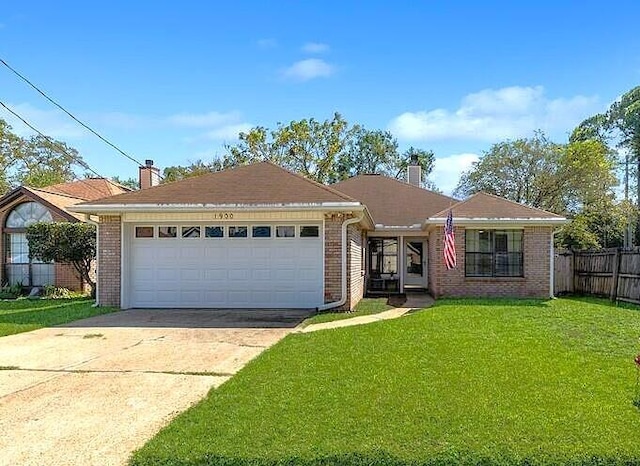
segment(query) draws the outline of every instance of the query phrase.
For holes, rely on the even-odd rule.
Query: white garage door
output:
[[[209,226],[205,225],[137,226],[132,227],[130,249],[131,255],[128,294],[130,307],[172,308],[312,308],[323,304],[323,253],[322,228],[318,225],[267,225]]]

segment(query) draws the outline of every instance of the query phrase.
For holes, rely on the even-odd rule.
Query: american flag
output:
[[[455,240],[455,236],[453,226],[453,221],[452,214],[451,210],[449,210],[444,229],[444,248],[443,253],[445,266],[450,270],[456,268],[457,260],[456,262]]]

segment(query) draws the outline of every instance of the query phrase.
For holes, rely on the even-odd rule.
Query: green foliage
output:
[[[288,124],[279,123],[274,130],[259,126],[239,134],[238,143],[226,146],[227,154],[211,162],[195,161],[186,166],[167,167],[163,173],[164,182],[169,182],[256,162],[269,161],[321,183],[331,183],[353,176],[366,173],[383,174],[394,177],[404,177],[407,166],[412,156],[416,156],[422,168],[423,184],[433,187],[427,178],[433,169],[434,159],[433,152],[411,147],[401,155],[398,151],[398,143],[388,131],[368,130],[359,125],[350,126],[337,112],[331,120],[319,121],[312,118],[292,121]]]
[[[81,319],[115,311],[113,307],[93,307],[94,301],[83,298],[73,299],[42,299],[38,300],[20,299],[13,301],[0,301],[0,337],[50,326],[59,325]]]
[[[128,179],[121,178],[117,176],[113,176],[115,177],[112,177],[112,181],[133,191],[139,190],[139,182],[137,179],[133,178],[126,178]]]
[[[77,151],[63,142],[48,139],[38,135],[25,138],[20,137],[13,133],[11,126],[0,118],[0,195],[19,185],[26,185],[34,187],[42,187],[54,184],[75,180],[74,165],[85,166]]]
[[[0,299],[15,299],[23,295],[23,288],[22,284],[18,284],[8,285],[4,287],[0,288]]]
[[[81,293],[75,292],[63,287],[56,287],[52,285],[46,285],[44,288],[43,296],[49,299],[67,299],[79,297],[83,297]]]
[[[578,213],[584,205],[610,195],[615,184],[614,165],[609,148],[600,141],[592,140],[578,141],[565,145],[552,142],[541,132],[536,132],[533,137],[498,143],[492,146],[471,169],[463,174],[454,195],[464,197],[480,191],[484,191],[530,206],[558,213]]]
[[[27,237],[31,257],[46,262],[52,261],[72,264],[81,279],[90,284],[92,291],[92,296],[95,296],[95,283],[90,275],[92,263],[96,256],[96,230],[95,225],[79,222],[55,222],[51,223],[41,222],[28,226],[27,231]]]
[[[524,300],[468,300],[439,300],[433,308],[400,319],[288,337],[251,362],[234,377],[177,418],[132,457],[131,465],[340,465],[345,464],[398,465],[557,465],[627,465],[640,463],[640,447],[637,440],[640,418],[632,403],[636,376],[632,358],[637,352],[637,340],[640,333],[640,314],[636,307],[613,307],[603,300],[590,299]]]

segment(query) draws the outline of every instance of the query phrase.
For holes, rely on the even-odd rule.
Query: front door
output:
[[[426,288],[426,256],[425,243],[422,241],[406,241],[405,244],[406,259],[405,264],[405,274],[404,281],[405,287],[414,288]]]

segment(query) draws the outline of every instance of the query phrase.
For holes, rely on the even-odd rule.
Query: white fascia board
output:
[[[194,212],[228,210],[259,211],[266,211],[271,210],[275,211],[288,210],[322,210],[361,211],[366,208],[359,202],[327,202],[323,203],[299,203],[277,204],[101,204],[94,204],[74,205],[67,209],[74,212],[99,214],[100,213],[143,212]]]
[[[569,223],[569,220],[563,217],[543,218],[456,218],[454,215],[453,219],[454,225],[469,225],[490,227],[501,226],[532,226],[536,225],[541,226],[554,226]],[[444,225],[446,218],[442,217],[430,218],[424,222],[424,226],[427,227],[437,225]]]
[[[392,226],[380,224],[375,224],[375,231],[403,231],[401,230],[410,231],[422,231],[422,224],[416,224],[404,226]]]

